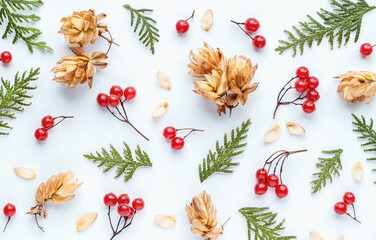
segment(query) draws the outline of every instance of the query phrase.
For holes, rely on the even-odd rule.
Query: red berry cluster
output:
[[[176,27],[176,31],[180,34],[182,34],[186,33],[189,29],[190,25],[189,25],[188,21],[194,17],[195,11],[196,10],[194,10],[191,16],[187,19],[186,20],[182,19],[178,20],[175,27]]]
[[[244,23],[231,20],[231,22],[235,24],[253,40],[253,44],[255,48],[260,49],[264,48],[266,44],[266,40],[263,36],[259,35],[257,35],[254,37],[251,36],[251,33],[253,33],[257,31],[260,27],[260,24],[258,20],[254,18],[248,18]],[[244,29],[243,30],[242,25],[244,25]]]
[[[316,89],[319,84],[318,78],[309,75],[309,70],[305,67],[299,67],[296,71],[296,77],[294,77],[287,82],[281,90],[277,98],[277,105],[274,112],[273,119],[274,119],[279,106],[284,105],[292,104],[297,105],[301,105],[304,112],[309,114],[314,112],[316,109],[315,103],[320,97],[319,93]],[[283,99],[287,93],[290,89],[295,89],[299,93],[298,97],[291,101],[283,101]],[[294,79],[297,79],[294,84],[294,86],[289,85]],[[297,102],[300,100],[306,100],[303,102]]]
[[[12,217],[14,216],[16,212],[16,208],[13,204],[9,203],[4,206],[3,211],[4,215],[8,218],[5,226],[3,231],[5,232],[6,229],[9,222],[11,218]]]
[[[288,194],[288,189],[286,185],[282,181],[282,171],[285,161],[288,157],[288,156],[292,154],[299,153],[307,151],[308,150],[302,150],[290,152],[284,150],[280,150],[271,155],[265,162],[263,168],[257,170],[256,175],[257,182],[254,188],[255,195],[261,195],[265,194],[269,187],[271,188],[275,188],[275,192],[278,198],[285,198]],[[272,165],[276,160],[276,163],[272,174],[267,174],[270,172]],[[280,163],[280,167],[279,178],[276,174],[276,171],[279,165]],[[268,171],[266,168],[268,165]]]
[[[360,53],[364,56],[368,56],[372,54],[373,50],[373,47],[376,45],[372,45],[369,43],[365,43],[361,45],[360,49]]]
[[[144,138],[148,141],[150,140],[145,136],[129,121],[127,113],[125,109],[125,105],[124,104],[126,101],[134,99],[136,96],[136,89],[133,87],[128,87],[123,90],[120,86],[115,85],[111,87],[110,91],[110,95],[108,95],[104,93],[99,93],[97,96],[97,102],[100,107],[103,107],[107,109],[114,117],[121,121],[126,123],[132,127],[134,129]],[[117,112],[111,111],[110,107],[115,109],[116,111]],[[118,108],[120,104],[121,108]]]
[[[198,131],[203,132],[204,130],[195,129],[191,128],[187,128],[175,129],[174,127],[170,126],[168,127],[166,127],[163,132],[163,135],[166,139],[171,140],[171,148],[175,150],[179,150],[183,148],[185,144],[185,138],[191,134],[192,133]],[[190,132],[183,137],[177,137],[176,134],[179,131],[186,131],[184,130],[189,130]]]
[[[57,125],[63,121],[68,118],[73,118],[73,116],[61,116],[53,118],[52,116],[48,115],[44,117],[43,117],[41,122],[42,128],[38,128],[35,132],[34,137],[39,141],[43,141],[47,139],[48,135],[48,130],[49,130]],[[58,118],[59,120],[56,124],[55,122]]]
[[[338,202],[334,205],[334,209],[335,213],[339,215],[343,215],[345,214],[347,215],[354,220],[360,223],[360,222],[356,217],[355,206],[354,208],[355,197],[353,193],[351,192],[346,192],[343,197],[343,202]],[[353,209],[354,216],[351,216],[347,211],[347,205],[351,205]]]
[[[0,56],[0,61],[4,63],[5,64],[7,64],[11,62],[12,60],[12,55],[9,51],[5,51],[1,53]]]
[[[109,193],[104,196],[103,201],[106,206],[108,206],[108,216],[111,228],[113,232],[113,236],[110,238],[112,239],[119,234],[126,228],[130,226],[137,211],[141,211],[144,207],[145,204],[142,198],[135,198],[132,203],[132,206],[129,205],[130,199],[127,194],[122,194],[117,197],[114,193]],[[111,218],[111,207],[116,206],[117,204],[117,212],[120,216],[116,228],[113,226]],[[121,227],[121,223],[122,219],[124,222]]]

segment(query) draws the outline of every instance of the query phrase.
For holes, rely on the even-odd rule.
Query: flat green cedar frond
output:
[[[365,153],[366,152],[376,152],[376,132],[373,127],[373,119],[371,118],[368,125],[367,123],[364,116],[361,115],[361,118],[357,117],[354,113],[352,115],[354,119],[353,124],[355,125],[355,129],[353,129],[353,131],[358,133],[359,134],[358,138],[363,140],[366,142],[360,145],[364,148]],[[376,161],[376,156],[371,158],[367,158],[367,160],[374,161]],[[373,169],[373,171],[376,171],[376,169]]]
[[[351,33],[355,32],[354,42],[357,42],[360,32],[363,15],[376,8],[376,6],[370,6],[365,0],[358,0],[355,2],[348,0],[331,0],[330,2],[333,8],[332,12],[322,9],[317,13],[322,22],[319,21],[308,15],[308,21],[304,22],[299,22],[299,27],[293,27],[295,34],[291,31],[285,30],[288,35],[288,40],[279,40],[280,46],[274,49],[281,54],[288,49],[293,49],[293,56],[296,56],[298,50],[303,55],[305,44],[309,47],[313,46],[313,42],[317,42],[319,46],[323,39],[327,37],[332,49],[336,40],[340,48],[342,44],[346,45],[350,39]]]
[[[231,131],[231,136],[230,141],[225,133],[224,137],[224,142],[223,146],[219,146],[219,141],[216,142],[216,149],[214,152],[210,150],[206,158],[203,159],[203,163],[199,165],[199,176],[201,182],[205,181],[209,176],[216,172],[220,173],[233,173],[232,167],[240,164],[237,162],[233,162],[232,158],[244,152],[243,148],[248,144],[241,142],[246,139],[248,130],[252,120],[248,119],[247,121],[243,122],[240,128],[239,127]]]
[[[19,71],[15,76],[13,83],[7,80],[1,78],[0,89],[0,135],[8,135],[9,133],[7,130],[11,129],[11,126],[5,121],[8,119],[12,119],[16,118],[15,113],[17,112],[21,112],[24,110],[24,106],[28,106],[32,104],[26,100],[32,98],[32,95],[28,94],[30,90],[35,90],[37,86],[30,86],[30,84],[38,79],[37,77],[40,73],[40,69],[38,67],[36,70],[32,69],[28,72],[26,71],[20,76]]]
[[[325,187],[329,178],[330,183],[331,181],[332,183],[333,179],[332,175],[335,175],[340,176],[339,170],[342,170],[342,166],[340,157],[343,151],[342,149],[336,149],[338,150],[325,151],[321,151],[323,152],[321,153],[335,155],[331,158],[319,158],[319,163],[316,164],[316,166],[320,171],[312,175],[317,178],[311,181],[312,187],[312,194],[313,194]]]
[[[152,24],[156,24],[155,20],[149,17],[144,15],[145,13],[149,13],[154,11],[150,9],[136,9],[125,3],[124,7],[130,10],[131,16],[131,26],[134,26],[134,32],[137,32],[138,28],[139,30],[138,34],[139,36],[139,41],[140,41],[147,47],[149,46],[152,53],[153,55],[155,51],[155,47],[154,44],[159,41],[159,30]],[[141,28],[139,28],[140,26],[141,24]]]
[[[23,14],[24,11],[31,10],[40,6],[43,4],[43,0],[0,0],[0,25],[4,25],[6,19],[7,21],[5,30],[2,36],[3,39],[7,38],[9,35],[14,34],[12,42],[14,45],[20,39],[26,43],[30,52],[33,52],[33,47],[37,47],[44,51],[48,50],[53,51],[51,47],[47,46],[45,42],[36,40],[42,33],[39,29],[32,27],[27,27],[20,24],[25,23],[29,23],[37,21],[41,18],[34,14]]]
[[[124,181],[130,180],[137,169],[142,166],[151,168],[152,164],[149,157],[146,152],[141,150],[138,145],[136,151],[135,149],[136,160],[134,160],[131,149],[129,147],[125,142],[123,142],[124,146],[123,153],[124,157],[122,157],[120,153],[110,144],[110,149],[109,153],[106,149],[102,148],[102,154],[97,151],[95,156],[93,153],[83,155],[88,159],[91,160],[95,163],[98,162],[98,167],[104,167],[104,172],[107,172],[116,166],[116,174],[115,178],[117,178],[124,174]]]
[[[254,240],[284,240],[295,239],[297,236],[281,236],[280,231],[282,231],[286,228],[282,226],[285,220],[277,224],[275,218],[277,217],[277,213],[270,212],[268,207],[256,208],[258,207],[246,207],[240,209],[239,212],[245,217],[247,221],[248,233],[248,240],[252,240],[251,239],[253,233]]]

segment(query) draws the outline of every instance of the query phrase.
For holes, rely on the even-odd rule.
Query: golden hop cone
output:
[[[226,76],[226,72],[221,73],[216,71],[217,70],[213,70],[211,74],[205,74],[205,76],[206,80],[199,81],[195,81],[194,84],[195,89],[194,92],[202,96],[206,99],[210,101],[216,102],[221,97],[228,91],[228,82]]]
[[[213,205],[211,201],[211,197],[204,190],[204,192],[194,197],[190,203],[186,207],[186,212],[188,216],[189,220],[192,225],[191,230],[194,234],[202,237],[206,240],[214,240],[218,238],[223,232],[223,227],[216,228],[217,224],[216,214],[216,210]]]
[[[376,73],[365,71],[356,72],[354,71],[350,71],[347,73],[334,78],[341,79],[341,81],[338,87],[337,92],[341,93],[342,97],[349,102],[353,103],[365,101],[366,104],[370,103],[374,97],[376,93]]]
[[[66,41],[70,47],[82,47],[86,46],[89,42],[94,43],[100,34],[108,31],[106,24],[100,22],[107,16],[103,13],[96,16],[94,10],[90,10],[88,11],[74,12],[71,16],[62,18],[61,22],[62,22],[61,30],[58,32],[64,35]]]

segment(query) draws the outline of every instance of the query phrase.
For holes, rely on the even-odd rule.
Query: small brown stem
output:
[[[8,219],[4,228],[3,232],[5,232],[6,229],[9,222],[11,218],[12,217],[8,217]]]
[[[297,76],[292,78],[283,86],[283,87],[280,91],[277,97],[277,103],[273,114],[273,118],[274,120],[278,109],[280,106],[281,105],[293,104],[296,105],[303,105],[300,103],[296,103],[296,101],[304,99],[307,96],[303,94],[305,93],[301,93],[298,98],[294,99],[296,100],[286,102],[282,102],[283,97],[286,95],[289,90],[294,89],[294,87],[290,86],[287,89],[286,87],[294,80],[298,78]]]
[[[345,214],[354,220],[361,224],[361,222],[359,220],[352,216],[348,213]]]
[[[42,232],[45,232],[43,228],[43,227],[40,226],[38,221],[37,216],[38,215],[34,214],[35,220],[38,227]]]
[[[102,33],[99,34],[99,36],[108,41],[109,45],[110,44],[108,49],[106,53],[106,55],[108,54],[112,46],[112,44],[116,44],[114,45],[119,46],[119,44],[117,44],[117,43],[112,40],[114,40],[110,32],[111,31],[108,31],[110,38],[109,40],[107,37],[106,37],[102,35]]]
[[[62,118],[60,119],[62,120],[60,120],[51,127],[46,129],[45,130],[47,131],[56,126],[62,122],[66,119],[75,118],[72,116],[60,116],[53,118],[54,120]]]
[[[119,218],[115,232],[117,232],[119,228],[120,224],[121,221],[123,217],[121,215]]]
[[[199,132],[204,132],[204,130],[194,129],[192,129],[188,134],[183,137],[183,139],[184,139],[190,135],[191,133],[201,131]]]
[[[222,229],[224,229],[225,224],[232,218],[230,217],[221,225]]]
[[[111,209],[110,205],[108,208],[108,213],[107,213],[110,225],[113,232],[114,234],[115,232],[112,222],[110,213]]]
[[[129,124],[132,128],[144,138],[148,141],[150,140],[138,130],[132,123],[127,120],[125,122]]]
[[[191,19],[193,19],[195,12],[195,10],[193,10],[192,15],[187,19],[185,20],[188,21]]]
[[[240,23],[232,20],[230,21],[235,24],[249,37],[253,40],[255,39],[245,30],[240,26],[245,24],[244,23]]]

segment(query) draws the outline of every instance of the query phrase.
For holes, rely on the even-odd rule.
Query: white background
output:
[[[307,239],[310,231],[320,233],[326,239],[334,239],[341,234],[347,239],[374,239],[375,233],[374,225],[376,188],[373,182],[376,176],[371,170],[376,165],[364,159],[373,155],[364,153],[353,130],[351,113],[364,114],[367,118],[374,117],[375,101],[367,106],[361,103],[352,106],[335,93],[339,82],[332,77],[350,70],[375,70],[376,56],[362,58],[358,50],[362,42],[376,43],[376,35],[372,28],[376,18],[376,10],[365,15],[359,42],[354,44],[352,38],[347,46],[331,51],[325,39],[320,47],[305,50],[305,55],[292,58],[289,51],[281,56],[273,49],[278,46],[278,39],[287,39],[283,31],[322,7],[330,8],[327,0],[252,1],[216,1],[212,0],[170,1],[166,0],[152,1],[142,0],[127,2],[136,8],[150,8],[155,11],[151,16],[157,20],[161,36],[154,56],[139,42],[130,25],[130,12],[123,8],[124,1],[86,1],[66,0],[62,1],[48,1],[37,11],[42,19],[35,25],[44,32],[40,39],[46,41],[55,51],[51,53],[43,53],[36,49],[32,55],[22,42],[12,46],[11,39],[0,40],[0,50],[10,50],[14,56],[12,63],[7,66],[0,65],[1,76],[11,80],[17,71],[28,70],[32,67],[41,67],[37,90],[33,92],[33,104],[9,123],[14,127],[9,136],[0,138],[1,159],[0,176],[1,183],[0,206],[10,202],[16,205],[17,211],[5,233],[0,232],[0,239],[109,239],[111,234],[102,200],[104,193],[128,193],[132,198],[143,197],[146,203],[145,209],[137,215],[132,226],[117,239],[201,239],[192,234],[184,208],[193,196],[205,190],[211,195],[218,212],[218,222],[222,223],[231,216],[221,239],[247,239],[246,221],[237,210],[247,206],[268,206],[278,214],[278,220],[286,218],[284,235],[295,235],[300,239]],[[91,8],[109,15],[105,22],[121,47],[114,47],[109,55],[107,69],[98,71],[94,78],[93,89],[84,84],[71,90],[52,81],[53,75],[50,71],[61,57],[70,53],[62,35],[58,34],[61,18],[72,13]],[[189,51],[203,46],[203,41],[221,49],[226,56],[245,55],[260,66],[254,79],[261,85],[249,98],[247,104],[234,110],[231,118],[216,115],[216,106],[193,93],[193,79],[188,75]],[[200,184],[197,166],[210,149],[214,149],[215,141],[248,118],[252,118],[247,147],[244,154],[233,160],[241,162],[231,175],[213,175]],[[122,141],[126,141],[133,150],[139,144],[151,157],[154,167],[138,169],[131,180],[125,184],[121,178],[114,180],[114,170],[105,174],[82,155],[112,144],[118,149],[122,149]],[[34,193],[40,183],[57,173],[72,170],[83,183],[72,201],[58,205],[47,203],[48,218],[39,222],[46,229],[45,234],[36,228],[33,217],[24,214],[35,204]],[[313,75],[320,79],[319,91],[321,95],[315,114],[305,115],[298,106],[281,106],[276,120],[271,120],[277,94],[286,81],[293,77],[296,69],[302,65],[307,66]],[[271,189],[262,197],[254,195],[255,173],[269,155],[280,149],[296,150],[308,147],[309,153],[292,156],[285,164],[284,179],[290,190],[289,197],[279,200]],[[123,86],[135,86],[139,94],[127,107],[130,118],[152,141],[147,142],[131,129],[97,106],[96,97],[99,92],[107,92],[115,84]],[[315,195],[311,195],[312,174],[317,171],[315,164],[322,150],[328,150],[343,148],[341,177],[335,177],[334,182]],[[162,129],[168,125],[206,129],[205,133],[195,133],[188,138],[184,150],[174,152],[162,136]],[[258,33],[267,37],[267,46],[261,51],[255,50],[250,39],[229,20],[243,21],[249,17],[257,17],[262,26]],[[74,120],[67,120],[50,132],[47,142],[39,143],[34,139],[34,130],[39,128],[42,117],[48,115],[75,115]],[[359,224],[347,217],[334,215],[333,206],[347,190],[355,193],[358,217],[363,223]],[[99,213],[97,221],[83,233],[75,230],[76,217],[87,212]],[[170,214],[178,218],[174,229],[164,230],[154,224],[153,216],[160,213]],[[281,139],[273,144],[263,144],[263,135],[270,126],[279,123],[284,131]],[[196,13],[188,33],[181,37],[176,33],[175,24],[178,19],[189,17],[194,8]],[[14,175],[13,167],[28,166],[37,169],[37,178],[29,182]],[[174,79],[171,91],[160,88],[154,75],[160,70],[165,71]],[[201,16],[208,7],[214,10],[214,27],[206,33],[200,26]],[[151,119],[152,106],[159,101],[169,101],[170,107],[167,114],[159,119]],[[287,121],[294,121],[304,126],[308,132],[302,137],[290,136],[285,126]],[[364,180],[356,184],[351,175],[350,168],[357,160],[364,164]],[[85,51],[105,50],[108,44],[99,38],[95,45],[87,47]],[[6,223],[6,217],[0,217],[0,226]]]

